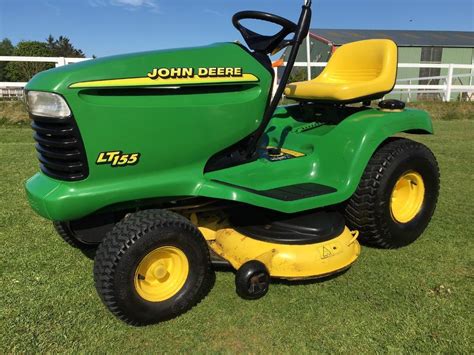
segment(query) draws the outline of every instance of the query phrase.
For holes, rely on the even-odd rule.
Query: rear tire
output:
[[[210,261],[208,247],[199,230],[189,221],[180,215],[164,210],[147,210],[132,214],[120,221],[106,237],[97,250],[94,267],[94,278],[97,291],[103,302],[113,314],[125,322],[134,325],[147,325],[171,319],[188,311],[206,296],[213,284],[214,276]]]
[[[390,140],[379,148],[369,162],[356,191],[345,205],[345,215],[347,224],[350,228],[359,230],[360,234],[359,240],[366,245],[389,249],[403,247],[415,241],[423,232],[429,223],[436,207],[439,191],[439,169],[436,159],[431,151],[425,145],[406,139],[396,138]],[[404,178],[407,182],[407,203],[395,203],[394,195]],[[418,191],[418,198],[416,193],[411,190]]]

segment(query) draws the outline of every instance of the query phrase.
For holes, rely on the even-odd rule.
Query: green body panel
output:
[[[309,124],[296,121],[302,117],[292,117],[286,108],[280,108],[269,126],[267,135],[270,146],[278,146],[307,154],[303,157],[275,162],[261,159],[251,163],[212,173],[206,175],[208,181],[199,191],[200,195],[229,199],[290,213],[336,204],[346,200],[354,193],[370,158],[384,140],[401,132],[433,133],[432,122],[427,113],[417,110],[408,110],[401,112],[382,112],[376,109],[371,109],[353,114],[338,124],[331,125],[322,124],[318,127],[298,133],[298,128]],[[292,201],[282,201],[262,196],[239,189],[231,189],[227,186],[212,182],[216,180],[254,190],[266,190],[303,183],[317,183],[335,188],[337,192],[319,196]]]
[[[431,119],[422,111],[385,112],[370,109],[354,113],[338,123],[323,124],[298,132],[315,114],[301,111],[297,106],[279,108],[269,125],[265,137],[269,144],[301,152],[306,156],[273,163],[263,158],[241,165],[204,174],[204,168],[210,157],[252,133],[261,121],[270,94],[272,78],[270,72],[237,44],[219,44],[200,48],[142,53],[108,58],[86,62],[41,73],[28,84],[27,90],[51,91],[63,95],[70,106],[84,141],[89,167],[89,175],[85,180],[74,182],[58,181],[39,172],[27,182],[26,187],[31,206],[41,215],[52,220],[69,220],[81,218],[102,209],[119,203],[132,204],[139,200],[168,197],[200,196],[238,201],[284,212],[295,212],[334,204],[345,200],[353,194],[370,157],[384,140],[400,132],[414,131],[432,133]],[[229,90],[229,86],[219,85],[212,90],[201,88],[195,90],[155,95],[142,95],[125,90],[119,93],[87,89],[68,89],[73,82],[144,76],[155,67],[239,67],[258,78],[260,82],[243,84]],[[335,188],[337,192],[316,197],[287,202],[255,194],[245,189],[264,190],[308,182],[323,184]],[[100,152],[120,150],[126,153],[141,153],[138,165],[117,168],[94,164]]]

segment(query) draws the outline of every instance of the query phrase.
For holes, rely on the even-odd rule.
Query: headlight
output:
[[[46,117],[63,118],[69,117],[72,114],[66,102],[60,95],[53,93],[33,91],[28,91],[26,99],[29,112],[33,115]]]

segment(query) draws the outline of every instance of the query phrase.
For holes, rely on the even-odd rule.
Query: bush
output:
[[[407,104],[410,107],[416,108],[428,111],[434,120],[474,120],[474,102],[448,102],[450,103],[442,102],[415,102]]]
[[[15,125],[24,125],[29,124],[29,118],[25,103],[22,101],[0,101],[0,124]]]

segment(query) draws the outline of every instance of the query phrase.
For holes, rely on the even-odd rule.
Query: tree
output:
[[[85,56],[81,49],[76,49],[70,42],[69,38],[64,36],[60,36],[56,40],[52,35],[48,35],[50,36],[46,39],[46,43],[53,56],[59,57],[82,58],[86,57]]]
[[[8,38],[4,38],[0,43],[0,56],[9,56],[13,55],[14,47],[12,43]],[[0,60],[0,82],[8,80],[7,79],[5,68],[8,62],[1,62]]]
[[[83,51],[75,48],[67,37],[61,35],[57,39],[50,35],[45,42],[33,41],[20,41],[15,48],[9,39],[4,39],[0,44],[0,55],[28,56],[33,57],[60,57],[85,58]],[[14,62],[4,63],[0,62],[0,81],[19,81],[24,82],[28,81],[36,74],[41,71],[49,69],[54,67],[54,63],[28,62]]]
[[[5,71],[9,80],[24,82],[28,81],[37,73],[54,67],[54,63],[28,62],[11,62],[6,65]],[[16,46],[12,54],[16,56],[50,57],[53,55],[48,47],[47,43],[35,41],[21,41]]]
[[[295,67],[292,71],[289,78],[288,83],[298,82],[307,80],[307,68]]]

